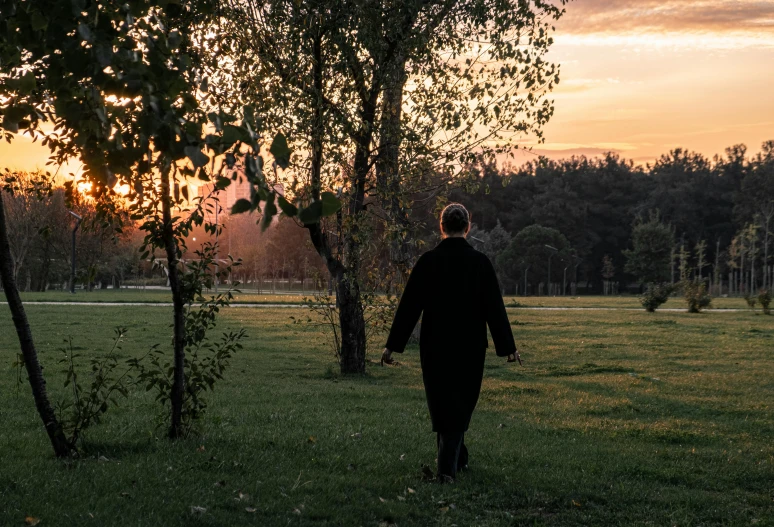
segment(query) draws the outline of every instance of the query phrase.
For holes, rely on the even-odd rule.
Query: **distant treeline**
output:
[[[774,227],[774,140],[763,144],[760,152],[750,156],[744,144],[727,148],[724,157],[709,158],[679,148],[660,157],[654,164],[641,167],[614,154],[599,158],[576,157],[559,161],[540,159],[513,170],[499,170],[492,166],[482,168],[480,186],[472,191],[454,190],[449,197],[469,207],[480,240],[501,227],[512,238],[528,227],[537,225],[559,231],[569,242],[574,258],[572,272],[577,263],[577,281],[589,282],[590,292],[603,292],[603,282],[617,282],[621,288],[636,281],[635,277],[626,274],[624,250],[631,248],[632,226],[638,218],[646,219],[655,211],[673,228],[677,254],[681,246],[691,251],[703,241],[706,245],[707,275],[728,279],[729,272],[754,271],[753,284],[766,284],[764,273],[772,273],[771,231]],[[535,280],[546,279],[546,270],[533,269]],[[509,276],[502,280],[516,284],[522,275]],[[501,241],[490,251],[501,252],[505,244]],[[553,271],[552,281],[560,280]]]

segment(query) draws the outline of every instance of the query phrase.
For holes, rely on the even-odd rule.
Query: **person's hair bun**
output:
[[[463,205],[458,203],[451,203],[445,207],[441,215],[441,222],[443,229],[446,234],[453,234],[464,233],[467,229],[470,222],[470,218],[469,213]]]

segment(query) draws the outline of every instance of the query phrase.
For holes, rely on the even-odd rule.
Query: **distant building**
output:
[[[224,190],[215,191],[214,196],[218,201],[210,200],[209,205],[205,207],[205,221],[212,223],[216,223],[216,209],[217,207],[218,222],[222,222],[223,215],[229,215],[232,207],[240,199],[251,200],[251,186],[243,174],[238,173],[238,177]],[[210,195],[215,188],[214,183],[209,183],[198,187],[198,196],[204,198]]]

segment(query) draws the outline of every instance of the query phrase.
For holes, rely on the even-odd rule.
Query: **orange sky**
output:
[[[556,114],[545,130],[546,144],[540,147],[559,157],[575,153],[593,154],[612,149],[640,163],[651,161],[668,150],[680,146],[711,156],[734,144],[745,143],[751,152],[757,152],[762,141],[774,139],[774,1],[726,0],[681,0],[677,1],[633,0],[576,0],[567,5],[567,13],[557,26],[554,46],[548,57],[561,63],[561,82],[554,94]]]
[[[774,139],[774,0],[575,0],[567,5],[567,13],[557,26],[556,41],[549,58],[561,64],[561,82],[554,94],[557,112],[545,130],[546,142],[537,151],[559,157],[580,153],[594,155],[612,149],[640,163],[648,162],[672,148],[680,146],[708,155],[722,154],[725,147],[744,142],[751,152],[756,152],[764,140]],[[45,166],[47,151],[20,137],[13,145],[0,143],[0,167],[32,168]]]

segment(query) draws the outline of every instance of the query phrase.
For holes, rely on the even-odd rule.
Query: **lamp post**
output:
[[[82,217],[74,212],[68,209],[69,214],[73,216],[76,220],[75,226],[72,231],[72,239],[71,262],[71,266],[70,289],[71,294],[75,294],[75,286],[76,264],[76,234],[79,227],[82,221]]]
[[[215,222],[216,226],[215,235],[215,269],[214,286],[215,294],[218,294],[218,279],[219,267],[218,263],[219,253],[219,226],[218,219],[220,204],[218,200],[215,209]]]
[[[547,293],[550,297],[551,289],[551,260],[554,254],[554,253],[558,253],[558,249],[552,246],[546,244],[545,247],[549,249],[549,250],[554,252],[549,252],[548,265],[548,274],[547,289]]]

